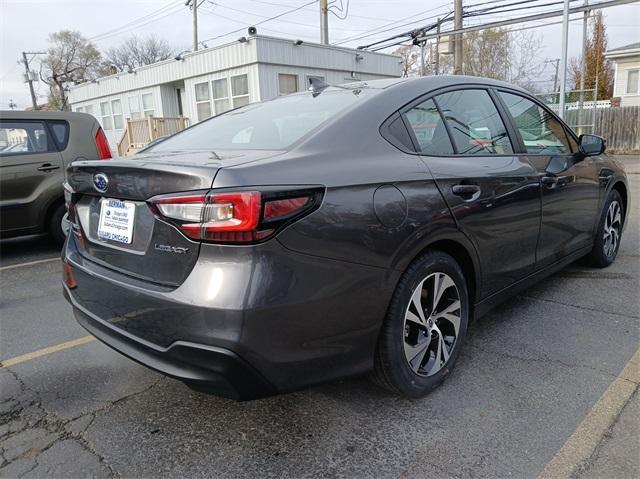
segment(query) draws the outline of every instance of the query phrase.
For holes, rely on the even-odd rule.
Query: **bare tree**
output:
[[[402,46],[392,53],[401,57],[402,71],[402,77],[415,76],[420,75],[420,52],[418,48],[412,45],[408,45]]]
[[[124,41],[121,45],[108,49],[105,53],[105,64],[102,69],[106,72],[109,72],[109,68],[113,66],[119,71],[128,71],[138,67],[151,64],[171,58],[177,53],[177,50],[164,40],[153,35],[143,38],[133,35]]]
[[[68,110],[68,105],[66,92],[69,84],[76,84],[86,81],[94,76],[100,63],[101,54],[96,47],[77,31],[64,30],[49,35],[48,39],[51,46],[47,49],[47,54],[40,66],[40,76],[42,81],[48,85],[50,90],[49,97],[50,107],[62,110]]]

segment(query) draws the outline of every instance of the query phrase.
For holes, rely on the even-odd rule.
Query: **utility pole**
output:
[[[438,18],[437,23],[437,30],[436,30],[438,35],[436,38],[435,50],[434,73],[435,75],[439,75],[439,61],[440,53],[439,49],[440,43],[440,32],[441,20],[442,19]]]
[[[554,64],[555,69],[553,85],[553,90],[554,96],[556,92],[558,87],[558,83],[559,65],[560,59],[558,58],[550,61],[550,62]]]
[[[39,54],[45,54],[45,52],[22,52],[23,61],[25,68],[25,79],[29,86],[32,101],[32,105],[34,110],[38,110],[37,100],[33,84],[33,80],[31,72],[29,68],[29,61],[27,57],[28,54],[38,55]]]
[[[460,75],[463,73],[463,50],[462,33],[456,33],[454,37],[454,75]],[[459,30],[463,28],[462,19],[463,13],[462,0],[454,0],[454,29]]]
[[[589,10],[584,11],[582,39],[582,65],[580,77],[580,83],[579,90],[580,88],[579,101],[579,117],[578,122],[579,124],[578,133],[582,134],[583,105],[584,97],[585,79],[587,68],[587,46],[588,24]],[[588,6],[588,0],[585,0],[584,4]]]
[[[320,0],[319,5],[320,3],[320,24],[321,44],[328,45],[329,43],[328,17],[328,0]]]
[[[191,6],[192,10],[193,34],[193,50],[194,52],[198,50],[198,31],[197,10],[197,6],[198,8],[197,1],[199,0],[187,0],[185,4],[187,6]]]
[[[425,45],[426,41],[424,41],[420,43],[420,53],[421,61],[420,72],[420,76],[425,76],[425,70],[426,72],[425,63]]]
[[[566,86],[567,61],[568,53],[568,38],[569,16],[570,0],[564,0],[563,18],[562,25],[562,46],[560,72],[560,95],[558,108],[559,108],[558,114],[562,120],[564,117]]]

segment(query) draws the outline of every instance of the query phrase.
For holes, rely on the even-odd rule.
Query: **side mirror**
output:
[[[586,134],[582,134],[579,138],[579,148],[581,153],[585,156],[595,156],[604,153],[606,146],[606,141],[601,137],[596,135]]]

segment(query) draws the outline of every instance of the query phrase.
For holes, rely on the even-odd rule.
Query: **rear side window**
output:
[[[406,111],[405,117],[416,138],[421,153],[428,155],[446,155],[454,153],[445,125],[433,100],[430,99]]]
[[[560,122],[553,117],[551,113],[533,101],[519,95],[503,92],[498,92],[513,118],[523,140],[527,153],[534,154],[547,154],[570,153],[571,149],[565,130]]]
[[[504,124],[491,98],[486,90],[476,89],[459,90],[439,95],[435,99],[446,120],[458,153],[462,155],[476,155],[480,156],[510,154],[514,152]]]
[[[48,123],[58,147],[61,151],[65,149],[67,145],[69,137],[69,124],[65,121],[48,121]]]
[[[44,122],[10,121],[0,121],[0,156],[5,156],[21,154],[26,154],[43,153],[56,150],[49,136]]]

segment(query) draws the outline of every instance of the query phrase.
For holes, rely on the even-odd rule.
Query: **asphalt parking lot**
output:
[[[638,375],[640,260],[638,209],[640,186],[640,157],[625,157],[632,193],[633,207],[616,264],[606,270],[594,270],[576,263],[505,304],[474,324],[455,372],[439,390],[422,400],[402,400],[374,387],[364,378],[348,379],[291,394],[242,403],[196,393],[180,383],[147,370],[94,341],[77,325],[61,293],[59,263],[56,249],[44,238],[3,242],[0,276],[0,477],[512,477],[562,476],[567,470],[575,477],[639,477],[640,469]]]

